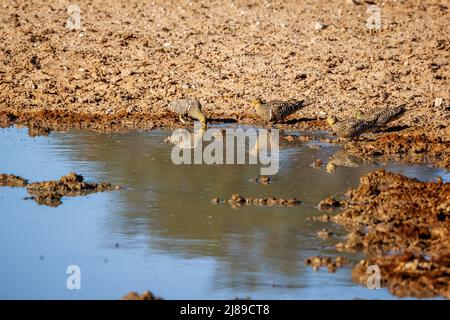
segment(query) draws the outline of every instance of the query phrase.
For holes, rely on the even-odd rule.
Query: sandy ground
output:
[[[81,8],[81,30],[66,29],[67,6],[74,1],[35,0],[31,1],[2,1],[0,13],[0,114],[19,116],[28,122],[45,121],[102,129],[145,128],[176,125],[176,118],[164,109],[168,102],[179,97],[195,97],[201,101],[209,117],[219,119],[235,119],[252,124],[258,121],[248,101],[258,95],[265,99],[300,99],[306,96],[315,102],[292,117],[298,119],[313,119],[325,113],[346,117],[353,114],[355,109],[368,110],[406,103],[408,111],[398,124],[416,127],[439,128],[447,127],[450,121],[448,105],[450,98],[448,82],[449,75],[450,21],[448,1],[374,1],[381,9],[381,31],[371,32],[366,26],[368,1],[219,1],[124,1],[78,0],[74,2]],[[443,98],[442,104],[434,105],[435,98]],[[322,23],[326,28],[316,29],[316,22]]]

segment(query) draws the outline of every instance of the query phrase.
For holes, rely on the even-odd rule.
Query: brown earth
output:
[[[72,172],[67,175],[62,177],[58,180],[55,180],[29,183],[28,180],[22,178],[11,174],[0,174],[0,186],[17,187],[26,187],[28,192],[32,196],[28,198],[33,200],[40,205],[45,205],[55,207],[62,204],[62,197],[68,196],[71,197],[86,195],[92,193],[108,191],[121,188],[118,186],[114,187],[109,183],[103,183],[85,182],[83,176],[77,174]]]
[[[131,292],[130,292],[121,298],[121,300],[163,300],[163,298],[155,296],[152,292],[148,291],[145,291],[141,294],[133,291]]]
[[[178,125],[175,117],[164,108],[171,99],[190,96],[200,99],[209,117],[217,120],[232,119],[247,123],[258,122],[248,102],[251,97],[261,96],[265,99],[299,99],[306,96],[315,103],[298,113],[293,119],[315,119],[321,115],[331,113],[345,118],[358,110],[367,111],[404,102],[407,106],[407,114],[396,124],[417,127],[433,128],[448,125],[450,96],[448,88],[450,43],[447,36],[450,30],[447,0],[421,2],[413,1],[369,1],[380,6],[382,29],[373,33],[366,27],[368,2],[360,1],[215,1],[154,1],[80,0],[76,2],[81,10],[81,30],[66,29],[68,2],[59,0],[5,1],[0,11],[0,109],[2,115],[23,122],[59,127],[84,127],[102,130],[117,130]],[[305,121],[292,121],[290,126],[301,128]],[[321,22],[326,28],[316,29],[316,22]],[[434,105],[435,98],[443,98],[442,102]]]
[[[320,221],[332,221],[346,227],[350,232],[345,243],[340,243],[335,247],[341,251],[364,251],[369,256],[354,267],[353,272],[354,280],[364,285],[368,280],[367,267],[374,264],[380,267],[382,284],[394,294],[400,296],[430,297],[439,295],[450,299],[450,183],[444,183],[439,178],[437,182],[422,182],[382,170],[378,170],[361,177],[359,188],[348,191],[348,208],[334,216],[322,216]]]
[[[388,133],[384,133],[377,135],[375,139],[363,139],[360,141],[349,141],[343,142],[343,148],[348,152],[366,159],[376,159],[379,161],[385,161],[394,160],[410,164],[418,164],[429,163],[435,166],[446,168],[448,171],[450,168],[450,127],[434,130],[408,130],[404,132]]]
[[[0,174],[0,186],[11,187],[26,187],[28,183],[28,181],[22,177],[11,174]]]

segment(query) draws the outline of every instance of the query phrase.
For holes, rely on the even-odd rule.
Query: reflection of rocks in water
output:
[[[30,124],[28,128],[28,133],[30,137],[44,136],[48,136],[49,135],[51,131],[49,128],[34,124]]]
[[[0,174],[0,186],[15,187],[25,187],[28,183],[28,181],[22,177],[11,174]]]
[[[310,266],[311,266],[314,271],[316,271],[320,268],[323,267],[327,267],[329,272],[330,272],[334,273],[336,270],[344,265],[349,263],[349,262],[345,257],[341,257],[339,256],[334,259],[330,257],[314,256],[312,256],[305,259],[305,265]]]
[[[28,183],[27,180],[15,175],[0,174],[0,186],[21,187],[26,187],[28,192],[33,196],[25,198],[35,200],[39,204],[55,207],[60,205],[62,203],[61,198],[64,196],[70,196],[70,197],[86,195],[92,193],[112,190],[113,188],[110,183],[99,183],[101,184],[84,182],[84,178],[82,176],[75,173],[70,173],[67,175],[62,177],[58,180],[39,182]]]
[[[330,197],[326,199],[321,201],[318,206],[320,210],[330,210],[341,207],[346,205],[346,202],[344,201],[339,201],[332,197]]]
[[[325,228],[326,229],[320,230],[322,231],[317,232],[317,236],[322,239],[327,239],[333,236],[334,234],[334,233]]]
[[[15,115],[8,113],[2,113],[4,114],[0,114],[0,128],[7,128],[13,125],[17,118]]]
[[[277,198],[273,197],[251,198],[245,198],[240,195],[236,193],[231,196],[230,200],[223,201],[218,198],[215,198],[211,201],[214,203],[227,203],[234,208],[240,207],[242,205],[249,205],[272,206],[293,206],[298,205],[302,202],[294,198]]]
[[[350,232],[345,243],[336,245],[338,250],[352,251],[361,250],[368,253],[368,258],[360,262],[353,270],[353,279],[362,284],[366,284],[368,276],[367,267],[371,265],[379,265],[383,285],[387,286],[392,293],[399,296],[429,297],[439,295],[450,298],[450,183],[436,182],[422,182],[382,170],[378,170],[361,177],[359,188],[349,191],[349,196],[352,206],[332,218],[333,222],[344,225]]]
[[[333,216],[326,214],[319,216],[310,216],[305,218],[305,220],[310,221],[331,222],[330,221],[332,220]]]
[[[255,177],[250,180],[251,182],[260,183],[264,185],[270,185],[268,184],[272,182],[272,180],[270,176],[262,176],[258,177]]]
[[[336,153],[331,156],[327,165],[326,170],[329,173],[333,173],[336,169],[338,167],[347,167],[356,168],[361,166],[364,164],[364,160],[361,158],[355,155],[353,155],[344,150],[338,150]]]
[[[132,291],[134,292],[130,292],[121,298],[123,299],[121,300],[163,300],[163,298],[155,296],[152,292],[148,291],[145,291],[141,294],[137,294],[139,293]]]

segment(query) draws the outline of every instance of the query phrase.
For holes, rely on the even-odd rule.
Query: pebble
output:
[[[327,25],[321,22],[317,21],[316,23],[315,21],[314,29],[317,30],[321,30],[326,28],[327,26]]]
[[[434,106],[436,107],[440,107],[442,106],[444,101],[442,100],[444,99],[439,97],[435,99],[434,102]]]

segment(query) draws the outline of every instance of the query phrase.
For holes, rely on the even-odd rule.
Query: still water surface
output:
[[[309,165],[316,159],[326,160],[337,151],[337,146],[325,145],[318,149],[308,147],[312,143],[280,146],[280,170],[269,187],[249,181],[259,175],[259,165],[173,165],[170,156],[172,146],[162,141],[171,133],[163,130],[110,134],[79,131],[64,133],[55,132],[46,137],[29,138],[26,129],[0,129],[0,173],[13,173],[33,181],[53,180],[74,170],[88,181],[103,181],[125,186],[123,190],[63,199],[63,204],[55,208],[41,206],[24,198],[27,194],[25,189],[0,187],[0,299],[116,299],[131,291],[149,290],[167,299],[227,299],[250,297],[254,299],[315,299],[394,298],[386,289],[370,290],[351,282],[351,267],[343,268],[332,274],[325,269],[314,272],[303,264],[303,260],[310,255],[337,255],[333,245],[343,240],[345,233],[339,226],[304,220],[307,216],[324,214],[315,208],[319,201],[329,196],[342,195],[348,188],[357,186],[360,176],[376,168],[373,164],[355,168],[338,167],[334,174],[327,173],[324,168],[315,169]],[[244,206],[236,210],[227,205],[210,204],[212,197],[227,198],[236,192],[248,197],[274,196],[279,197],[295,197],[304,201],[299,207],[274,207]],[[439,169],[391,164],[380,167],[424,180],[441,176],[448,182],[449,174]],[[67,290],[66,285],[66,267],[77,264],[81,269],[81,290]],[[317,239],[316,232],[326,227],[338,235],[328,240]],[[348,255],[355,261],[363,255]]]

